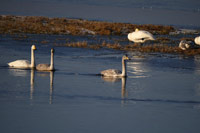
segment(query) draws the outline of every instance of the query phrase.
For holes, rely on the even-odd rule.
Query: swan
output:
[[[51,52],[51,60],[50,64],[39,64],[36,66],[36,70],[43,71],[54,71],[55,70],[54,65],[54,50],[52,47]]]
[[[32,45],[31,50],[31,63],[27,60],[18,60],[8,63],[8,66],[14,68],[25,68],[23,69],[28,68],[34,68],[35,66],[35,61],[34,50],[36,50],[36,46],[34,45]]]
[[[194,39],[194,40],[197,45],[200,45],[200,36],[199,36]]]
[[[148,40],[155,40],[155,39],[152,34],[147,31],[136,29],[135,30],[135,31],[131,33],[128,34],[128,38],[129,40],[134,42],[137,43],[143,43]]]
[[[114,69],[110,69],[102,71],[101,70],[101,75],[105,77],[126,77],[127,76],[126,67],[126,60],[130,60],[130,58],[126,55],[125,54],[122,58],[122,73],[120,70]]]
[[[191,41],[182,40],[179,44],[179,48],[183,50],[186,50],[190,48],[191,46]]]

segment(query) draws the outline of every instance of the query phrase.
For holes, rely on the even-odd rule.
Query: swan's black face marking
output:
[[[53,54],[55,50],[52,48],[51,51]]]

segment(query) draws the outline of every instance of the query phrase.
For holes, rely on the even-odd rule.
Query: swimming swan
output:
[[[54,71],[55,70],[54,67],[54,49],[51,49],[51,60],[50,64],[39,64],[36,66],[36,70],[43,71]]]
[[[114,69],[110,69],[102,71],[101,70],[101,75],[107,77],[126,77],[127,76],[126,67],[126,60],[130,60],[130,58],[128,58],[125,54],[122,58],[122,72],[119,70]]]
[[[152,34],[147,31],[136,29],[135,30],[135,31],[131,33],[128,34],[128,38],[129,40],[134,42],[137,43],[143,43],[148,40],[155,40],[155,39]]]
[[[32,45],[31,50],[31,65],[30,62],[27,60],[18,60],[8,63],[8,66],[14,68],[34,68],[35,66],[35,61],[34,50],[36,50],[36,46],[34,45]]]
[[[200,45],[200,36],[199,36],[194,39],[194,40],[197,45]]]

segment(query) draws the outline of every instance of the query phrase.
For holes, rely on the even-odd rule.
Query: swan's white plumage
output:
[[[137,29],[133,32],[128,34],[128,38],[129,40],[134,42],[137,43],[143,43],[148,40],[155,40],[154,36],[149,32],[148,31],[140,30]]]
[[[194,40],[197,45],[200,45],[200,36],[199,36],[194,39]]]
[[[182,40],[179,44],[179,48],[183,50],[186,50],[190,48],[191,46],[191,41]]]
[[[101,70],[101,75],[105,77],[125,77],[126,75],[126,64],[125,60],[130,60],[126,55],[122,57],[122,73],[120,70],[114,69],[110,69],[102,71]]]
[[[30,63],[28,60],[17,60],[9,63],[8,64],[10,67],[21,68],[25,67],[26,68],[30,67],[31,64]]]
[[[35,67],[34,50],[36,50],[36,46],[34,45],[32,45],[31,50],[31,63],[27,60],[18,60],[8,63],[8,66],[14,68],[27,68],[25,69],[30,68],[34,68]]]

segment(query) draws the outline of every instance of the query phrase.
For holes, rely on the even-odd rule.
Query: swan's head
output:
[[[136,27],[135,32],[139,31],[138,27],[137,29]]]
[[[34,50],[36,50],[36,46],[34,45],[33,44],[31,48]]]
[[[124,60],[130,60],[130,58],[126,55],[125,55],[121,58]]]
[[[54,53],[54,49],[52,47],[51,52],[52,53]]]

